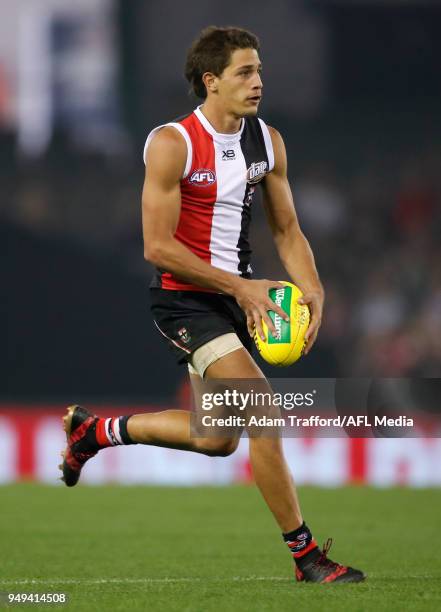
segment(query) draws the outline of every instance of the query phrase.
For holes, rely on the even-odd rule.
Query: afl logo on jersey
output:
[[[216,181],[216,176],[214,172],[208,169],[199,169],[193,172],[189,179],[189,183],[202,187],[206,187],[212,184]]]
[[[247,171],[247,182],[250,184],[254,184],[262,180],[267,172],[268,165],[266,161],[262,161],[260,162],[255,162],[251,164]]]

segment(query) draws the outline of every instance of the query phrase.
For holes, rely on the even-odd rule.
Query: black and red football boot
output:
[[[354,583],[364,581],[366,577],[363,572],[348,566],[341,565],[329,559],[327,556],[332,544],[332,540],[330,537],[324,545],[322,550],[317,548],[306,555],[300,569],[297,565],[295,569],[296,580],[301,581],[325,584],[330,583]]]
[[[62,452],[63,462],[59,466],[63,474],[61,479],[69,487],[76,485],[80,477],[82,467],[91,458],[96,455],[101,448],[96,439],[96,424],[99,419],[97,416],[90,413],[84,408],[78,405],[74,405],[67,408],[67,413],[63,418],[63,426],[66,433],[67,441],[66,449]]]

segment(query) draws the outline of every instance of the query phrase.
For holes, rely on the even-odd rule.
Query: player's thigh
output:
[[[273,391],[270,384],[248,351],[244,348],[239,348],[219,358],[207,367],[203,378],[194,373],[190,374],[195,398],[195,422],[203,425],[203,416],[208,413],[213,417],[224,419],[232,415],[242,418],[241,426],[228,429],[221,425],[214,428],[197,427],[200,436],[209,438],[213,436],[226,441],[235,439],[237,443],[245,427],[249,438],[264,438],[277,440],[281,435],[278,425],[263,426],[259,424],[261,416],[271,420],[280,418],[280,406],[273,402]],[[209,406],[204,406],[204,396],[210,398],[223,393],[228,397],[237,399],[221,405],[215,405],[211,401]]]
[[[213,361],[205,370],[203,379],[192,367],[189,370],[189,376],[192,388],[195,404],[199,410],[202,406],[202,397],[204,393],[209,387],[209,380],[218,379],[230,380],[239,379],[254,380],[259,381],[260,385],[269,385],[264,374],[258,366],[249,352],[243,347],[235,350]]]
[[[205,372],[205,378],[212,378],[235,379],[239,378],[252,379],[261,379],[265,378],[264,374],[248,351],[244,348],[239,348],[225,355],[209,365]]]

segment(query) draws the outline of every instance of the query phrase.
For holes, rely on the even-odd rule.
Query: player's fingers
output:
[[[305,342],[309,342],[310,338],[315,334],[316,330],[316,328],[314,327],[308,327],[305,334]]]
[[[247,314],[247,315],[246,319],[248,332],[251,337],[255,336],[254,335],[254,321],[253,317]]]
[[[318,332],[318,330],[321,324],[321,319],[318,315],[318,314],[313,311],[312,314],[310,322],[307,330],[305,334],[305,340],[309,340],[309,339],[314,333]]]
[[[316,294],[307,292],[300,296],[297,300],[297,302],[301,304],[310,304],[317,301],[317,298]]]
[[[263,320],[267,326],[270,333],[271,333],[273,337],[275,337],[277,333],[277,331],[273,322],[267,311],[266,312],[263,308],[260,313]]]
[[[313,314],[312,314],[307,330],[305,334],[305,337],[309,337],[314,330],[318,327],[318,317],[317,317]]]
[[[318,332],[318,328],[309,338],[307,341],[303,354],[306,355],[309,353],[313,346],[317,337]]]
[[[266,310],[275,312],[280,315],[284,321],[289,322],[289,315],[279,306],[276,303],[269,299],[266,305]]]
[[[270,280],[266,281],[268,284],[268,289],[275,288],[284,288],[285,286],[284,284],[278,281],[268,281]]]
[[[305,349],[304,350],[304,354],[307,355],[310,351],[314,343],[317,336],[318,330],[314,331],[306,341]]]
[[[312,321],[317,318],[321,321],[322,312],[323,308],[323,301],[315,294],[306,294],[298,299],[297,302],[300,304],[307,304],[311,314]]]
[[[268,296],[267,300],[266,311],[273,311],[278,313],[285,321],[289,322],[289,316]],[[264,280],[267,284],[267,292],[273,288],[284,288],[285,285],[278,281],[274,281]]]
[[[317,324],[310,324],[305,334],[305,340],[308,341],[313,335],[318,333],[319,325],[319,323],[315,323]]]
[[[254,322],[257,332],[262,340],[265,341],[266,339],[262,324],[262,318],[258,310],[253,310],[253,314]]]

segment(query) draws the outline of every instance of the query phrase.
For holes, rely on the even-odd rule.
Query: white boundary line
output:
[[[241,582],[268,581],[291,582],[295,578],[271,576],[237,576],[230,578],[218,578],[184,577],[143,578],[99,579],[74,579],[70,578],[62,579],[57,578],[53,579],[36,579],[0,580],[0,585],[22,585],[69,584],[99,585],[100,584],[133,584],[166,583],[180,583],[203,582]]]
[[[134,584],[199,583],[203,582],[207,583],[244,582],[291,582],[295,583],[295,577],[269,576],[257,576],[237,576],[221,578],[195,577],[169,577],[155,578],[151,577],[139,578],[113,578],[79,579],[70,578],[62,579],[58,578],[50,579],[13,579],[9,580],[5,579],[0,579],[0,587],[11,586],[42,585],[86,585],[123,584]],[[398,576],[378,574],[369,574],[368,579],[384,580],[405,579],[440,580],[440,575],[414,575]]]

